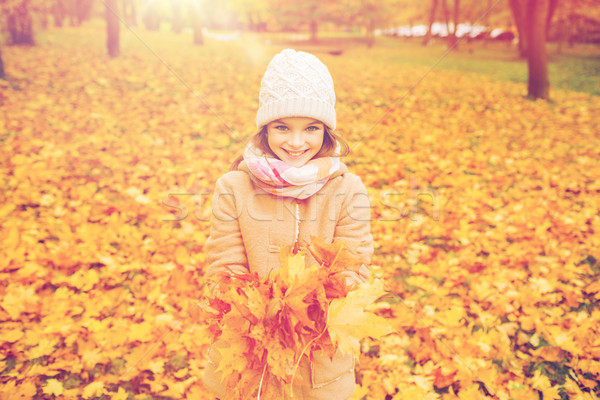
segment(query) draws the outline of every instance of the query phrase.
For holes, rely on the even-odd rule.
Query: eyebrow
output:
[[[315,124],[324,124],[324,123],[318,120],[315,119],[311,122],[306,124],[306,126],[312,125]],[[279,119],[276,120],[272,121],[272,123],[276,123],[286,125],[290,125],[286,123]]]

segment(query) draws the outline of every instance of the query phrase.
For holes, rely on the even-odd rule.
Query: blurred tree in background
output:
[[[436,39],[444,40],[448,48],[456,49],[459,40],[463,38],[467,40],[489,39],[498,28],[504,32],[497,37],[510,41],[515,37],[521,57],[527,58],[529,69],[529,95],[533,98],[548,98],[548,80],[546,44],[548,40],[556,41],[560,52],[563,43],[587,42],[600,43],[600,3],[596,0],[575,0],[569,1],[545,0],[432,0],[425,2],[417,0],[308,0],[300,2],[293,0],[225,0],[217,2],[204,0],[0,0],[1,24],[8,45],[34,45],[36,29],[49,27],[51,18],[54,26],[61,27],[67,22],[72,26],[77,26],[94,17],[107,19],[107,51],[113,58],[119,54],[118,31],[120,23],[135,27],[139,17],[147,30],[159,30],[164,22],[176,33],[191,29],[195,45],[204,43],[203,28],[263,32],[279,32],[299,34],[295,39],[306,38],[309,43],[319,44],[319,33],[323,31],[351,32],[361,34],[367,46],[373,47],[378,31],[401,28],[411,32],[416,28],[417,33],[409,34],[427,44]],[[484,30],[476,35],[464,31],[464,26],[476,26]]]
[[[105,0],[106,13],[107,35],[107,44],[108,54],[112,57],[117,57],[120,53],[120,44],[119,40],[120,28],[120,23],[118,13],[118,0]]]
[[[235,11],[239,20],[247,30],[257,32],[266,31],[268,28],[267,21],[272,19],[270,16],[270,2],[267,0],[228,0],[227,2],[231,9]]]
[[[284,31],[291,31],[300,29],[310,31],[310,42],[316,42],[320,24],[333,20],[337,11],[339,11],[339,2],[332,0],[311,0],[299,2],[295,0],[270,0],[270,12],[273,18],[281,26]]]
[[[459,18],[460,12],[460,0],[454,0],[452,7],[453,12],[452,15],[452,23],[450,17],[450,9],[448,4],[448,0],[441,0],[441,2],[437,0],[432,0],[429,16],[429,20],[427,33],[424,38],[423,43],[425,45],[429,44],[432,38],[432,27],[438,17],[438,13],[439,5],[441,5],[443,22],[445,22],[448,43],[448,47],[456,47],[457,43],[457,35],[456,33],[458,25],[461,22]]]
[[[145,2],[142,13],[142,21],[147,30],[159,31],[162,22],[170,22],[171,30],[176,33],[181,33],[186,27],[190,27],[193,31],[193,36],[194,44],[203,44],[202,25],[203,27],[203,15],[208,14],[207,9],[208,5],[207,2],[199,0],[150,0]]]
[[[332,14],[338,18],[332,19],[332,21],[340,25],[355,26],[360,28],[365,31],[367,47],[372,47],[375,40],[375,30],[378,28],[383,28],[388,26],[395,21],[397,21],[396,11],[402,6],[401,2],[397,0],[382,1],[374,0],[341,0],[339,7],[339,12]]]
[[[70,26],[78,26],[90,19],[94,2],[93,0],[55,0],[48,3],[50,3],[49,7],[52,11],[54,18],[54,22],[56,26],[62,26],[64,19],[68,18]]]
[[[290,32],[306,34],[314,42],[318,41],[319,32],[325,30],[361,32],[367,45],[372,46],[377,31],[407,25],[411,27],[416,25],[431,26],[434,22],[447,26],[443,38],[451,47],[460,36],[459,24],[478,22],[488,28],[487,34],[495,28],[514,29],[522,56],[526,57],[527,35],[524,25],[527,0],[432,0],[424,2],[419,0],[311,0],[300,2],[289,0],[226,0],[215,2],[204,0],[117,0],[118,16],[130,26],[136,26],[139,17],[148,30],[158,30],[161,23],[167,23],[175,33],[190,27],[194,32],[195,41],[201,43],[201,28],[266,32]],[[67,23],[72,26],[77,26],[93,17],[104,18],[104,2],[99,0],[0,0],[1,24],[10,44],[34,44],[36,24],[45,29],[52,21],[54,26],[60,27]],[[549,40],[571,43],[580,41],[589,42],[600,42],[600,3],[596,0],[576,0],[568,1],[548,0],[549,5],[546,20],[546,35]],[[440,35],[430,30],[422,39],[426,44]],[[556,24],[549,23],[554,19]]]
[[[0,3],[1,5],[2,13],[5,17],[6,29],[10,36],[10,40],[11,44],[22,45],[33,45],[34,43],[33,21],[32,16],[32,9],[37,6],[42,7],[44,4],[40,1],[39,3],[31,0],[2,0]]]
[[[4,65],[3,63],[1,49],[0,47],[0,79],[4,79],[5,77]]]
[[[572,0],[568,1],[561,1],[557,4],[553,19],[554,21],[547,30],[548,39],[559,43],[558,50],[560,52],[562,48],[562,43],[567,42],[571,47],[576,42],[591,43],[589,42],[600,43],[600,3],[596,0]]]

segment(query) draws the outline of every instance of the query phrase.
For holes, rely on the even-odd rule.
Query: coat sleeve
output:
[[[336,225],[334,238],[342,240],[347,243],[348,247],[366,264],[371,263],[371,257],[374,251],[373,240],[370,229],[370,204],[366,188],[358,176],[350,174],[346,177],[349,181],[348,190],[344,199],[338,220]],[[369,278],[366,267],[358,271],[363,281]]]
[[[235,193],[231,185],[227,184],[227,174],[217,181],[212,201],[212,210],[210,235],[206,243],[206,257],[208,265],[206,275],[209,278],[215,277],[221,272],[228,271],[227,267],[234,272],[241,273],[248,273],[248,263],[241,232],[239,222],[239,216]]]

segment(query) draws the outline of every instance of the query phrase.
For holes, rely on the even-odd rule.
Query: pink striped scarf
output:
[[[326,157],[314,158],[301,167],[292,167],[279,159],[269,156],[255,147],[250,141],[244,152],[244,160],[256,185],[265,191],[274,195],[299,199],[306,199],[319,191],[327,182],[332,174],[340,169],[341,163],[339,157]]]

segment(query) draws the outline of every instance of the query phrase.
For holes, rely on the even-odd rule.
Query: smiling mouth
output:
[[[297,151],[295,152],[287,150],[284,149],[284,150],[289,156],[294,157],[299,157],[306,153],[309,150]]]

